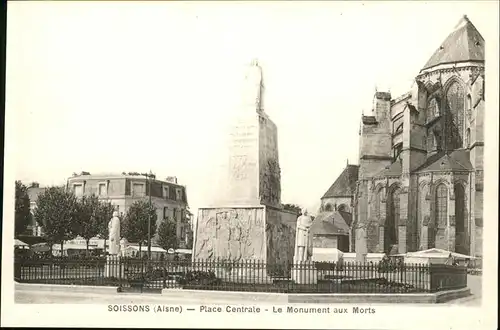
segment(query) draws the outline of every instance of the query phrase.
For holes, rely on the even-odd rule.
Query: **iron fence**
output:
[[[430,291],[434,292],[457,289],[467,287],[467,267],[463,266],[457,266],[437,264],[432,264],[434,265],[430,265],[431,283]]]
[[[39,283],[93,285],[113,285],[123,289],[156,290],[177,288],[196,290],[242,291],[289,293],[407,293],[434,292],[467,287],[467,269],[461,266],[410,264],[394,264],[386,262],[374,263],[338,263],[326,262],[282,263],[267,263],[259,260],[233,261],[218,259],[210,260],[179,261],[108,257],[88,259],[57,258],[43,259],[15,259],[15,277],[18,282]]]

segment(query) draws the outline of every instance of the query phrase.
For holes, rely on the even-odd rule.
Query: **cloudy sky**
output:
[[[257,2],[246,3],[78,2],[9,2],[8,14],[7,51],[6,154],[15,158],[15,179],[39,182],[43,185],[62,184],[73,172],[88,171],[92,173],[153,170],[159,178],[174,175],[186,186],[191,207],[195,209],[208,203],[217,185],[216,175],[220,164],[227,119],[240,105],[245,68],[252,58],[258,58],[263,68],[266,88],[266,111],[278,126],[283,202],[300,204],[315,211],[321,197],[345,166],[347,158],[350,163],[358,163],[358,129],[362,112],[370,113],[374,89],[390,90],[394,97],[406,92],[419,70],[465,13],[488,41],[496,37],[497,26],[491,24],[491,15],[498,15],[496,1],[396,2],[279,2]]]

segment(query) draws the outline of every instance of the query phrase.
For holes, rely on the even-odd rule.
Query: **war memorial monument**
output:
[[[250,66],[245,79],[245,94],[243,106],[239,110],[231,127],[229,153],[226,165],[225,175],[219,185],[218,191],[219,197],[216,205],[199,209],[195,229],[193,259],[219,259],[235,261],[254,260],[270,264],[289,263],[293,262],[294,256],[297,215],[294,211],[284,210],[281,203],[281,190],[277,127],[265,112],[263,105],[264,88],[262,70],[255,59]]]

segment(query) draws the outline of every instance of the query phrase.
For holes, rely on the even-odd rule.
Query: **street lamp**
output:
[[[151,214],[150,212],[152,204],[151,196],[152,198],[151,187],[151,179],[155,179],[155,175],[151,171],[148,173],[142,173],[141,175],[145,176],[148,182],[149,190],[149,199],[148,220],[148,260],[151,260]]]

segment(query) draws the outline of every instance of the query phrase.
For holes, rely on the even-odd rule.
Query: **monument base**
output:
[[[296,213],[267,206],[242,206],[207,208],[199,208],[193,254],[193,260],[218,260],[247,261],[251,262],[246,266],[251,270],[252,266],[251,261],[274,265],[278,265],[291,263],[293,259],[295,237]]]
[[[109,255],[106,257],[105,272],[105,277],[109,277],[120,278],[123,273],[123,265],[120,261],[120,256],[118,255]]]
[[[292,280],[297,284],[309,284],[313,285],[317,284],[318,278],[318,270],[315,268],[314,263],[306,261],[293,266],[292,271]]]

